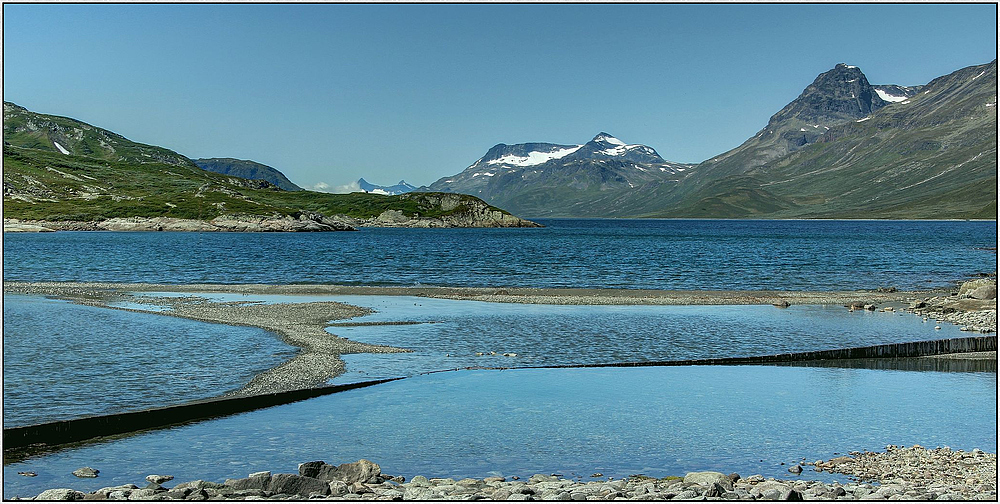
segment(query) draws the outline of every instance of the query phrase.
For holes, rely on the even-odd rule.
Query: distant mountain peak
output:
[[[406,183],[405,180],[400,180],[397,184],[390,186],[383,186],[370,183],[363,178],[359,178],[358,183],[359,187],[365,192],[368,193],[388,195],[397,195],[407,193],[417,189],[416,186]]]
[[[592,142],[604,142],[616,145],[626,145],[625,143],[612,135],[605,132],[601,132],[593,138]]]

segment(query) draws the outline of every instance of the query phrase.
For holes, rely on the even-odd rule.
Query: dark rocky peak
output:
[[[567,159],[604,159],[611,158],[640,163],[652,164],[666,162],[654,149],[648,146],[637,144],[627,144],[621,140],[605,132],[601,132],[571,155],[567,156]]]
[[[840,63],[830,70],[821,74],[793,101],[772,117],[769,122],[769,127],[773,127],[792,119],[796,119],[821,126],[830,126],[866,117],[874,111],[884,106],[888,103],[879,96],[858,67]]]

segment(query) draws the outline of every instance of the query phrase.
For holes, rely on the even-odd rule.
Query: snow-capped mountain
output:
[[[624,192],[652,183],[659,184],[685,176],[691,165],[666,161],[651,147],[639,144],[630,144],[602,131],[587,143],[568,145],[547,143],[499,144],[489,149],[486,154],[460,173],[450,177],[445,177],[430,185],[426,190],[472,194],[510,209],[533,215],[561,215],[570,207],[586,203],[586,195],[595,196],[595,191],[602,196]]]
[[[407,183],[403,180],[400,180],[397,184],[390,186],[384,186],[372,184],[368,182],[363,178],[358,179],[359,186],[364,192],[369,193],[388,195],[397,195],[407,193],[417,189],[417,187]]]

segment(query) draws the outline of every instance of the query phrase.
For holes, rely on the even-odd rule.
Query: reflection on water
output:
[[[784,366],[842,368],[882,370],[921,371],[948,372],[953,373],[997,373],[997,358],[959,359],[955,358],[921,357],[919,358],[856,359],[834,360],[808,361],[774,364]]]
[[[521,476],[558,471],[570,478],[599,472],[617,478],[639,473],[663,477],[702,469],[789,478],[788,463],[827,458],[853,450],[882,450],[886,444],[940,446],[996,452],[996,374],[918,372],[839,368],[767,366],[697,366],[693,367],[547,369],[435,373],[267,409],[60,452],[4,467],[4,497],[36,494],[45,488],[70,487],[83,490],[128,483],[141,483],[147,473],[173,474],[177,483],[201,478],[218,481],[258,471],[295,472],[298,463],[313,460],[341,463],[365,458],[379,463],[387,475],[450,477]],[[84,465],[102,470],[99,480],[80,480],[69,473]],[[808,472],[802,478],[846,481],[846,477]],[[17,477],[16,471],[37,471],[38,478]]]
[[[769,355],[968,336],[952,324],[941,324],[941,330],[911,314],[879,312],[849,312],[842,306],[795,305],[785,310],[769,306],[588,306],[503,304],[411,297],[369,296],[332,296],[327,298],[378,310],[373,314],[356,318],[354,322],[418,321],[438,323],[401,326],[332,327],[327,330],[342,337],[367,343],[392,345],[412,349],[413,353],[382,355],[360,354],[344,355],[348,372],[333,381],[338,384],[369,379],[411,375],[427,371],[473,367],[515,367],[661,361]]]

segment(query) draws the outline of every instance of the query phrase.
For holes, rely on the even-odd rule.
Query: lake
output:
[[[893,286],[903,290],[942,287],[975,273],[996,271],[996,255],[976,248],[997,246],[996,222],[932,221],[810,221],[541,219],[542,229],[418,229],[366,228],[356,232],[320,233],[210,233],[106,232],[10,233],[4,234],[4,280],[181,283],[327,283],[351,285],[403,285],[552,287],[753,290],[851,290]]]
[[[442,369],[613,363],[769,354],[965,336],[949,323],[940,330],[910,314],[849,312],[841,306],[568,306],[503,304],[386,296],[237,296],[240,301],[338,300],[378,310],[353,322],[418,322],[411,325],[330,327],[331,333],[359,341],[413,348],[413,354],[345,354],[348,370],[336,384],[397,375],[408,379],[282,406],[71,449],[4,466],[4,497],[32,495],[51,487],[86,489],[141,481],[147,473],[170,473],[179,480],[239,478],[253,471],[295,472],[297,463],[318,459],[340,463],[368,457],[390,474],[465,477],[561,472],[572,476],[648,474],[658,476],[710,469],[790,478],[782,463],[831,457],[852,450],[878,450],[891,443],[996,451],[996,371],[977,367],[877,364],[878,369],[783,366],[473,370],[421,374]],[[979,249],[996,245],[996,222],[823,221],[545,220],[543,229],[364,229],[358,232],[309,234],[68,232],[4,235],[4,280],[187,283],[332,283],[336,284],[691,289],[853,290],[892,286],[902,289],[946,287],[977,272],[996,271],[996,253]],[[295,352],[266,331],[198,322],[161,315],[83,306],[36,296],[4,294],[4,425],[9,426],[181,402],[226,393]],[[79,480],[68,473],[86,464],[102,470],[98,480]],[[25,469],[39,473],[35,479],[15,475]],[[833,478],[808,471],[803,478]],[[237,297],[210,294],[221,302]]]

